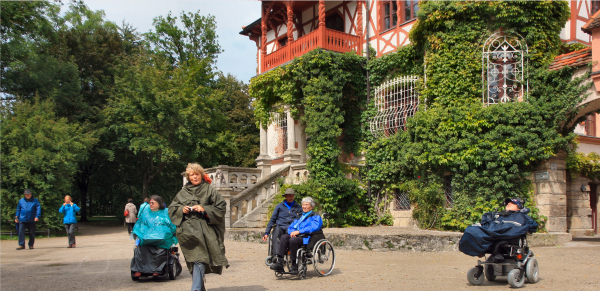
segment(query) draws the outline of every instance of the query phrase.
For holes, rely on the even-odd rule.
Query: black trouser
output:
[[[128,233],[131,234],[133,228],[135,224],[136,223],[127,223],[128,229]]]
[[[280,240],[281,236],[287,231],[283,229],[276,226],[277,227],[274,227],[272,232],[271,235],[271,244],[272,242],[271,249],[271,256],[275,256],[278,252]]]
[[[283,256],[287,253],[288,249],[290,253],[290,258],[292,262],[292,264],[296,265],[296,259],[297,251],[303,244],[303,238],[297,237],[292,237],[291,238],[289,234],[284,234],[280,239],[280,243],[279,247],[278,254],[281,257],[285,257]]]

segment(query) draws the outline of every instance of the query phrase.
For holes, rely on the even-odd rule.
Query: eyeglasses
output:
[[[149,204],[156,204],[158,203],[154,201],[150,201]]]

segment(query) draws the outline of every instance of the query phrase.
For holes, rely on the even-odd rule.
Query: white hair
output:
[[[314,202],[313,198],[309,197],[304,197],[306,198],[303,198],[301,202],[302,204],[306,202],[306,203],[310,203],[310,204],[313,209],[316,205],[315,200]]]

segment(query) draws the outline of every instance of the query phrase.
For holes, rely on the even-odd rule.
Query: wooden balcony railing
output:
[[[290,61],[294,58],[302,55],[318,47],[329,50],[343,53],[346,52],[354,51],[360,54],[361,50],[361,38],[358,36],[352,35],[322,27],[322,28],[317,29],[306,35],[299,38],[292,43],[287,45],[280,49],[267,55],[262,63],[262,68],[261,72],[265,72],[271,69]]]

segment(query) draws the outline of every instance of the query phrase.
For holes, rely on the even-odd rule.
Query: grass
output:
[[[18,235],[14,234],[12,238],[11,237],[10,235],[0,235],[0,240],[18,240]],[[62,234],[55,234],[51,233],[50,236],[50,238],[57,237],[67,237],[67,235],[66,233]],[[46,234],[36,234],[35,239],[39,239],[48,238],[48,235]],[[25,238],[28,242],[29,238],[29,237],[26,233]],[[77,232],[76,231],[75,236],[81,235],[79,234],[81,233]]]

